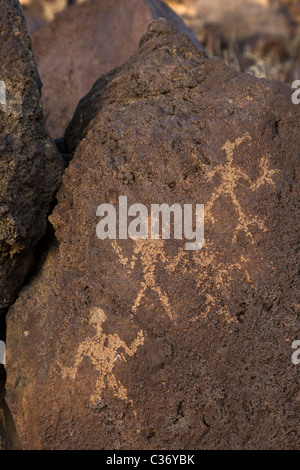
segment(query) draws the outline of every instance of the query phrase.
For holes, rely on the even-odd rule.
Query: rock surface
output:
[[[1,101],[0,108],[0,312],[11,304],[22,284],[32,262],[32,249],[45,233],[50,204],[60,183],[62,168],[59,157],[46,129],[40,98],[40,81],[36,68],[31,45],[31,41],[28,35],[22,10],[18,2],[14,0],[1,0],[0,5],[0,33],[1,37],[0,56]]]
[[[34,33],[46,24],[43,20],[38,17],[33,16],[26,14],[25,16],[27,28],[30,35],[34,34]]]
[[[299,447],[299,375],[291,360],[291,345],[299,332],[299,152],[299,107],[292,105],[289,87],[274,81],[261,80],[232,71],[218,59],[209,59],[162,19],[152,23],[141,42],[140,50],[109,78],[98,81],[92,92],[98,105],[80,128],[82,114],[91,101],[91,95],[82,101],[66,137],[69,144],[75,146],[72,129],[78,128],[83,137],[65,174],[58,198],[59,203],[51,217],[57,239],[41,270],[21,294],[8,315],[7,398],[25,449],[295,449]],[[96,236],[98,204],[111,203],[117,208],[119,196],[128,196],[128,203],[156,204],[205,204],[205,245],[201,251],[185,251],[185,240],[99,240]]]
[[[168,7],[159,0],[92,0],[79,5],[72,6],[55,18],[53,22],[38,31],[33,37],[33,46],[43,84],[43,102],[48,128],[53,138],[62,137],[72,117],[79,100],[86,94],[100,75],[122,64],[137,50],[141,35],[145,33],[148,25],[152,20],[162,16],[166,18],[184,32],[198,42],[179,17]]]

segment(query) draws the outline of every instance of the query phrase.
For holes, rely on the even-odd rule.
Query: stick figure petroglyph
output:
[[[212,214],[212,208],[217,199],[226,195],[230,197],[237,213],[238,217],[238,223],[233,238],[234,243],[239,231],[243,231],[253,242],[253,237],[249,227],[256,224],[261,230],[266,231],[265,223],[257,217],[245,214],[235,193],[239,180],[243,180],[248,182],[252,191],[256,190],[264,184],[275,185],[272,177],[278,170],[269,170],[267,166],[268,162],[267,157],[262,157],[259,165],[262,174],[257,181],[252,182],[247,174],[237,166],[233,166],[234,154],[234,150],[246,141],[252,142],[251,136],[247,133],[242,137],[237,139],[233,142],[227,141],[222,148],[226,153],[226,164],[220,164],[206,173],[207,180],[210,182],[217,173],[222,180],[218,188],[215,189],[213,195],[205,207],[206,213],[206,217],[215,223],[215,219]]]
[[[114,250],[122,266],[131,274],[140,262],[142,269],[142,277],[139,290],[133,301],[131,309],[132,313],[136,314],[148,290],[157,294],[160,303],[175,326],[178,317],[167,294],[159,284],[157,273],[157,267],[160,262],[166,272],[166,276],[175,272],[180,264],[180,273],[192,272],[197,280],[197,288],[200,292],[205,291],[208,284],[208,267],[213,265],[214,283],[219,289],[226,284],[230,284],[234,272],[245,270],[245,275],[249,275],[245,269],[245,261],[242,254],[232,263],[223,263],[206,243],[206,249],[197,251],[193,254],[187,252],[181,247],[173,258],[165,255],[165,241],[161,239],[157,240],[150,240],[137,239],[132,241],[134,243],[132,257],[127,257],[120,244],[115,240],[110,241]],[[269,168],[268,156],[263,156],[259,162],[260,175],[253,181],[244,170],[234,163],[234,152],[243,143],[252,143],[252,138],[247,132],[245,135],[232,141],[227,140],[222,149],[226,153],[225,163],[221,163],[206,171],[206,181],[212,181],[216,174],[221,182],[213,188],[213,193],[205,207],[205,218],[215,224],[215,218],[213,214],[213,206],[218,199],[226,196],[230,198],[234,206],[238,219],[237,225],[233,234],[233,242],[236,241],[237,234],[242,231],[253,241],[251,228],[254,224],[263,231],[267,230],[264,221],[253,215],[245,213],[236,193],[239,181],[242,180],[246,182],[250,191],[255,191],[265,184],[275,186],[272,176],[278,172]],[[192,267],[190,260],[193,259],[197,267]]]
[[[176,325],[176,315],[171,306],[168,296],[159,285],[156,278],[156,270],[158,262],[167,263],[168,261],[165,254],[164,247],[164,240],[148,240],[138,239],[133,241],[134,245],[133,255],[131,260],[123,256],[120,246],[119,247],[115,241],[112,244],[114,249],[117,253],[120,261],[123,265],[129,267],[129,272],[132,272],[136,265],[137,259],[141,262],[143,273],[143,278],[140,289],[135,299],[131,310],[134,315],[146,294],[147,289],[151,290],[156,293],[161,304],[172,322]]]
[[[112,371],[117,360],[127,361],[125,355],[133,357],[140,345],[144,344],[144,336],[142,330],[139,331],[136,338],[129,347],[117,334],[107,335],[103,332],[102,325],[106,319],[106,315],[101,308],[93,308],[91,312],[90,324],[94,325],[96,332],[94,336],[85,340],[79,345],[75,360],[74,367],[67,367],[59,365],[61,368],[61,374],[64,379],[68,377],[75,381],[79,367],[85,357],[89,358],[92,364],[99,373],[94,394],[90,398],[91,404],[98,404],[101,400],[101,394],[106,385],[113,390],[116,397],[125,400],[127,399],[127,390],[116,378]],[[119,352],[123,349],[123,353]]]

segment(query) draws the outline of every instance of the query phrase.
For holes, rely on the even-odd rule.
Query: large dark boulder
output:
[[[33,260],[33,248],[45,233],[50,205],[59,186],[62,172],[62,165],[55,146],[49,136],[44,120],[41,102],[40,81],[35,63],[30,40],[26,27],[22,9],[16,0],[1,0],[0,5],[0,78],[1,82],[0,117],[0,313],[11,304],[24,281]]]
[[[295,449],[299,447],[299,375],[292,361],[292,343],[299,333],[299,107],[292,105],[290,88],[278,82],[262,80],[232,71],[218,59],[209,59],[184,36],[160,19],[150,25],[138,52],[110,77],[100,79],[78,109],[66,137],[67,143],[77,149],[63,180],[56,207],[51,217],[57,240],[41,270],[21,294],[8,314],[7,397],[25,449]],[[99,240],[96,235],[98,204],[109,203],[117,207],[119,196],[128,196],[128,204],[141,203],[149,209],[151,204],[205,204],[205,246],[199,251],[186,251],[186,240]],[[81,142],[73,141],[75,128],[81,135]],[[87,110],[94,100],[90,118]]]

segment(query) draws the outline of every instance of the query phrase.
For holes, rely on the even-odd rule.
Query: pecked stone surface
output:
[[[31,41],[28,35],[22,10],[18,2],[14,0],[0,0],[0,153],[0,313],[11,304],[22,284],[32,262],[32,249],[44,234],[46,229],[47,219],[54,193],[58,189],[62,170],[57,152],[49,136],[44,120],[40,98],[40,81],[36,68],[31,45]]]
[[[47,126],[53,138],[58,138],[62,137],[72,117],[79,100],[85,95],[96,80],[103,74],[117,66],[121,65],[137,50],[141,35],[145,33],[148,25],[152,20],[162,16],[182,31],[188,34],[200,46],[193,34],[178,16],[166,5],[160,0],[93,0],[79,5],[74,5],[60,14],[47,26],[39,30],[33,36],[33,46],[39,70],[43,84],[43,103],[45,110]]]
[[[299,108],[291,103],[289,88],[279,82],[256,79],[229,69],[218,59],[209,59],[186,38],[162,20],[151,23],[138,51],[109,79],[99,80],[91,92],[98,103],[81,125],[85,104],[90,107],[91,93],[82,101],[66,137],[69,144],[76,147],[71,130],[77,128],[82,137],[58,195],[59,202],[50,219],[55,229],[57,240],[41,270],[24,289],[8,315],[7,350],[7,398],[25,449],[296,449],[299,445],[299,375],[291,360],[293,342],[299,335]],[[128,204],[205,204],[205,245],[201,251],[185,251],[185,240],[99,240],[96,235],[98,205],[109,202],[117,208],[119,196],[128,196]]]

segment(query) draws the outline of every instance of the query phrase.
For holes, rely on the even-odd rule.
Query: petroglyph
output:
[[[208,181],[212,180],[216,174],[221,178],[221,183],[215,190],[213,195],[205,207],[206,219],[210,220],[214,225],[215,219],[212,213],[212,209],[217,199],[226,196],[230,197],[235,208],[238,218],[238,223],[234,233],[232,241],[235,242],[239,231],[243,231],[250,239],[253,243],[253,237],[249,227],[256,225],[263,231],[267,230],[264,222],[257,217],[245,213],[242,208],[240,203],[237,198],[235,191],[240,180],[243,180],[250,184],[250,189],[254,191],[264,184],[276,185],[271,177],[278,171],[268,169],[268,159],[265,155],[261,158],[260,165],[261,175],[256,182],[252,182],[247,174],[241,169],[233,165],[234,161],[234,150],[246,141],[251,142],[253,138],[247,133],[242,137],[237,139],[233,142],[227,141],[222,148],[226,153],[226,164],[222,163],[206,173],[206,177]]]
[[[61,374],[64,379],[69,378],[75,380],[80,366],[85,356],[89,359],[99,374],[96,384],[95,391],[90,398],[90,404],[95,405],[101,401],[101,395],[106,386],[113,390],[115,396],[123,400],[127,400],[127,389],[118,381],[113,373],[113,369],[116,361],[120,360],[127,363],[126,355],[132,358],[136,353],[139,346],[144,344],[144,337],[142,329],[139,331],[135,339],[129,347],[117,334],[107,335],[103,332],[102,325],[106,319],[106,315],[101,308],[93,308],[91,312],[90,324],[94,326],[96,330],[96,334],[92,337],[85,340],[79,345],[75,360],[74,367],[68,367],[62,366],[58,363],[61,369]]]
[[[2,341],[0,341],[0,364],[5,364],[6,352],[6,347],[4,342]]]
[[[204,250],[191,253],[181,248],[178,251],[177,255],[170,259],[166,255],[164,249],[164,240],[158,240],[154,241],[148,240],[134,240],[133,256],[130,260],[122,254],[122,249],[114,240],[112,243],[114,249],[118,255],[120,263],[127,268],[129,273],[132,273],[135,268],[138,261],[142,263],[143,278],[140,289],[134,300],[131,310],[133,314],[136,314],[141,304],[142,299],[146,297],[147,289],[154,291],[156,293],[161,304],[168,316],[176,327],[178,315],[174,309],[168,296],[159,285],[156,276],[156,269],[159,262],[163,263],[167,275],[171,275],[179,269],[181,274],[192,273],[195,275],[197,292],[201,295],[204,295],[206,299],[204,307],[202,311],[191,320],[194,321],[199,318],[205,318],[213,310],[218,309],[218,302],[208,293],[211,289],[213,285],[219,290],[225,290],[233,283],[234,275],[238,273],[239,277],[244,275],[248,279],[248,274],[245,266],[248,262],[248,258],[241,255],[237,261],[231,264],[221,261],[212,248],[212,244],[207,244]],[[230,316],[230,311],[223,307],[221,313],[228,324],[236,320]]]
[[[225,303],[220,307],[217,298],[210,294],[217,288],[223,298],[230,297],[232,290],[234,290],[234,284],[238,278],[240,283],[242,279],[246,280],[249,284],[253,285],[248,269],[248,264],[251,258],[239,253],[234,260],[229,263],[223,261],[222,257],[214,252],[211,243],[207,245],[207,252],[197,253],[193,253],[193,260],[196,266],[194,270],[197,281],[196,287],[200,295],[204,295],[206,299],[205,305],[201,313],[195,316],[193,322],[200,318],[204,318],[209,317],[209,314],[217,310],[223,317],[227,323],[231,323],[237,320],[232,316],[230,311],[227,307]]]
[[[165,255],[164,248],[164,241],[160,239],[158,240],[145,240],[139,239],[133,241],[134,245],[133,255],[130,261],[122,255],[122,251],[119,245],[113,240],[112,245],[118,256],[120,261],[123,266],[128,266],[129,272],[132,272],[136,266],[137,259],[141,262],[143,274],[143,278],[140,289],[134,301],[131,310],[134,315],[137,311],[143,298],[145,297],[147,289],[151,290],[157,294],[160,302],[171,321],[176,325],[176,315],[171,306],[168,296],[161,288],[156,279],[156,267],[159,261],[167,263],[168,259]]]
[[[6,105],[6,87],[4,82],[0,80],[0,105]]]

